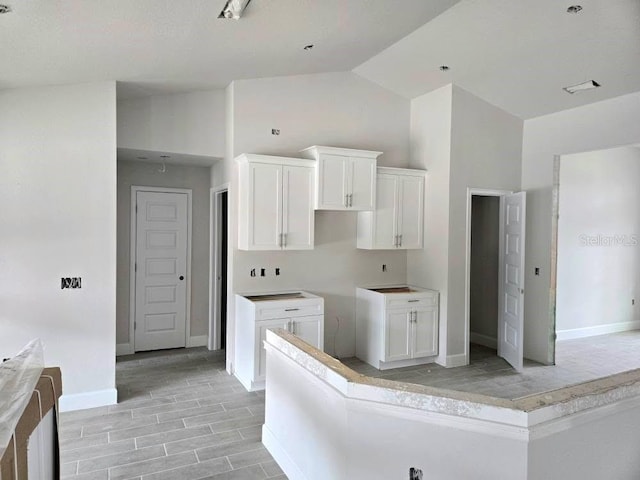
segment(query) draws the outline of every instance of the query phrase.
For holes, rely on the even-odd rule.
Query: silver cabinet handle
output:
[[[281,232],[279,235],[278,246],[282,247],[283,242],[282,237],[283,234]]]
[[[286,248],[287,244],[287,233],[282,234],[284,235],[284,245]]]
[[[297,311],[301,309],[298,308],[288,308],[284,310],[288,312],[291,311]]]
[[[406,301],[408,301],[408,303],[413,303],[421,301],[418,299],[411,299]]]
[[[401,233],[399,236],[399,246],[402,246],[402,237],[403,237]]]
[[[397,247],[398,245],[398,235],[395,235],[394,238],[394,247]]]
[[[347,194],[345,194],[345,200],[344,204],[346,208],[347,207],[349,206],[349,195]]]
[[[353,194],[350,194],[348,195],[349,199],[349,207],[352,207],[353,205]]]

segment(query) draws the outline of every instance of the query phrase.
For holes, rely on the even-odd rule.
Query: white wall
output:
[[[558,338],[585,336],[640,327],[638,309],[631,301],[640,298],[640,147],[622,147],[613,149],[561,156],[560,167],[556,326]]]
[[[179,188],[187,188],[192,190],[192,221],[191,311],[190,333],[192,337],[208,336],[209,296],[209,233],[210,167],[178,165],[168,164],[164,173],[159,172],[159,164],[127,161],[117,161],[118,193],[117,198],[118,208],[117,283],[117,319],[116,340],[119,345],[129,344],[132,349],[134,344],[129,340],[130,276],[130,223],[131,185]]]
[[[39,337],[44,341],[46,365],[59,365],[62,370],[64,394],[60,408],[67,409],[107,404],[116,402],[115,377],[116,208],[116,91],[114,82],[68,86],[7,90],[0,92],[0,223],[0,351],[3,357],[12,356],[31,339]],[[82,289],[61,291],[60,278],[68,276],[82,276]]]
[[[425,220],[425,251],[408,253],[408,282],[441,291],[440,330],[440,353],[438,362],[450,366],[463,365],[466,360],[467,344],[464,318],[467,193],[469,187],[493,189],[518,190],[521,176],[520,165],[522,138],[522,121],[457,87],[449,85],[412,101],[411,126],[412,166],[428,169]]]
[[[214,168],[214,186],[231,181],[230,197],[229,238],[230,245],[229,264],[231,286],[228,292],[307,289],[325,298],[325,349],[342,357],[353,355],[355,351],[354,294],[356,285],[400,283],[406,281],[406,253],[394,251],[365,251],[356,249],[356,213],[316,211],[315,249],[311,251],[287,252],[246,252],[237,250],[237,170],[232,158],[242,153],[255,153],[297,156],[300,149],[316,144],[383,151],[378,164],[388,166],[408,166],[409,128],[409,101],[387,91],[349,72],[236,81],[227,89],[228,111],[227,120],[232,123],[231,131],[227,131],[227,138],[233,145],[227,148],[224,167]],[[266,268],[269,276],[251,278],[248,274],[252,268]],[[229,331],[233,332],[233,296],[229,300]],[[271,128],[281,129],[280,136],[271,135]],[[275,278],[273,269],[280,266],[281,275]],[[382,263],[387,265],[388,273],[381,273]]]
[[[157,95],[117,101],[117,121],[118,147],[134,149],[208,156],[222,158],[224,154],[225,128],[225,96],[224,89],[164,95]]]
[[[640,143],[640,92],[605,101],[528,120],[524,124],[522,163],[522,188],[527,191],[527,222],[525,294],[525,357],[545,363],[552,363],[554,354],[551,347],[555,328],[551,321],[550,309],[554,307],[550,301],[551,225],[553,170],[554,156],[609,148]],[[534,276],[534,267],[540,267],[540,276]]]
[[[424,246],[423,250],[409,251],[407,255],[407,277],[408,283],[440,291],[439,363],[446,364],[447,340],[448,283],[449,227],[449,208],[451,137],[452,86],[448,85],[411,101],[410,126],[411,150],[411,167],[427,169],[425,189],[424,236]]]

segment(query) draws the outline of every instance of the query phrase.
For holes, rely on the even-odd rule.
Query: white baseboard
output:
[[[556,339],[557,341],[581,338],[600,335],[640,329],[640,321],[633,321],[631,322],[623,322],[611,324],[596,326],[573,329],[559,330],[556,333]]]
[[[199,336],[193,336],[189,337],[187,344],[187,347],[194,347],[207,346],[208,340],[208,335],[201,335]]]
[[[497,349],[497,338],[491,337],[486,335],[473,332],[470,332],[470,342],[476,344],[484,346],[493,349]]]
[[[282,470],[290,480],[306,480],[306,476],[302,472],[267,426],[265,423],[262,427],[262,442],[271,455]]]
[[[64,394],[60,397],[59,404],[59,408],[61,412],[85,409],[116,404],[117,402],[117,389],[115,388],[110,389],[100,390],[76,394]]]
[[[456,355],[449,355],[446,357],[446,361],[444,366],[447,368],[451,368],[463,366],[467,365],[467,356],[464,354],[458,354]]]
[[[116,356],[129,355],[134,353],[134,351],[133,347],[131,343],[126,343],[122,344],[116,344]]]

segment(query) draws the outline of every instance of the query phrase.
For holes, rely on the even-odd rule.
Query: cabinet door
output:
[[[418,249],[422,248],[423,242],[424,200],[424,177],[405,176],[400,180],[401,184],[398,199],[398,233],[402,235],[399,248],[406,249]]]
[[[318,162],[318,188],[316,209],[340,210],[344,210],[348,209],[346,201],[347,189],[347,168],[349,157],[329,154],[320,154]]]
[[[376,192],[376,160],[368,158],[351,157],[349,161],[348,178],[348,194],[350,194],[350,210],[372,210],[375,208]]]
[[[377,175],[376,198],[376,208],[373,213],[374,217],[373,240],[373,248],[384,249],[391,249],[396,248],[397,222],[398,191],[399,183],[398,177],[394,175],[382,174]]]
[[[413,335],[413,346],[412,357],[417,358],[437,355],[438,349],[438,312],[437,308],[429,307],[414,310]]]
[[[266,330],[272,328],[280,328],[287,329],[289,324],[290,319],[286,318],[287,319],[275,319],[256,322],[255,337],[255,353],[254,351],[256,361],[255,368],[254,381],[260,381],[265,379],[266,367],[266,351],[264,347],[264,342],[266,338]]]
[[[247,233],[248,237],[248,250],[280,250],[280,235],[282,231],[282,166],[274,164],[251,163],[249,167],[249,183],[247,187],[249,192]]]
[[[411,337],[411,325],[410,321],[409,310],[405,309],[399,309],[395,310],[391,310],[386,313],[385,324],[385,356],[384,361],[391,361],[402,360],[411,358],[411,350],[412,346]]]
[[[324,341],[324,331],[323,327],[324,315],[318,315],[314,316],[299,317],[292,319],[291,328],[292,333],[296,335],[309,344],[323,351]]]
[[[309,167],[285,166],[283,170],[283,203],[282,218],[283,248],[287,250],[295,250],[312,249],[314,244],[314,215],[313,204],[314,182],[313,169]]]

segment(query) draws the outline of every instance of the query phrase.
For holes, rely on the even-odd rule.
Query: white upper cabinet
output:
[[[236,158],[239,165],[239,213],[238,248],[242,250],[297,250],[312,249],[314,245],[314,162],[304,159],[248,154],[243,154]]]
[[[358,212],[357,237],[357,247],[364,249],[420,249],[423,245],[424,188],[426,171],[419,170],[384,167],[378,167],[377,172],[376,201],[376,207],[374,211]]]
[[[313,146],[300,151],[304,157],[316,160],[316,184],[315,209],[326,210],[370,211],[375,208],[376,190],[376,173],[377,157],[383,152],[378,152],[331,147]]]

